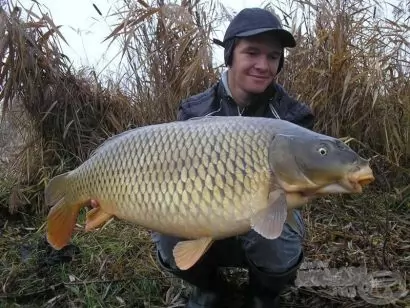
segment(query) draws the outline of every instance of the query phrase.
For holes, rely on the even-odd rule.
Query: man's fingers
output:
[[[301,206],[305,204],[309,201],[309,198],[298,193],[289,193],[286,195],[286,199],[288,206],[292,208],[295,207]]]
[[[286,196],[287,203],[289,207],[299,207],[304,205],[311,201],[320,197],[322,196],[317,194],[306,196],[299,193],[288,193]]]

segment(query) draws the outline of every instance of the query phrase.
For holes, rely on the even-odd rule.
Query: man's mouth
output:
[[[269,79],[269,76],[254,75],[249,75],[250,77],[260,80],[265,80]]]

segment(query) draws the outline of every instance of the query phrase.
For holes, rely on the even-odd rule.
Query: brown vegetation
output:
[[[67,302],[77,305],[142,305],[143,301],[171,307],[173,300],[163,294],[175,283],[167,279],[152,259],[152,247],[145,232],[118,221],[95,233],[83,234],[82,229],[73,240],[83,253],[68,264],[47,267],[44,263],[46,248],[37,245],[42,236],[44,218],[43,187],[51,177],[75,167],[87,158],[90,152],[108,136],[133,127],[174,120],[179,101],[208,87],[217,79],[221,68],[212,65],[211,34],[219,22],[226,19],[227,13],[219,2],[182,1],[182,6],[163,2],[138,0],[117,9],[118,24],[107,39],[121,42],[127,71],[118,77],[104,76],[90,68],[73,69],[59,45],[62,39],[61,28],[45,14],[37,16],[21,7],[6,7],[0,10],[0,101],[2,105],[3,124],[12,128],[15,144],[8,143],[7,163],[0,150],[0,171],[5,175],[0,181],[0,212],[6,213],[0,221],[3,226],[0,230],[0,303],[24,302],[27,295],[32,295],[49,308]],[[292,28],[299,46],[288,53],[285,69],[279,79],[291,94],[310,104],[317,116],[316,130],[346,139],[354,147],[372,160],[377,178],[372,190],[360,197],[347,196],[324,199],[304,211],[307,227],[306,252],[307,260],[327,261],[332,267],[365,265],[370,269],[387,269],[403,274],[408,273],[410,263],[408,233],[410,201],[410,91],[409,18],[398,9],[392,20],[377,16],[383,9],[377,2],[354,1],[294,1],[284,3],[286,24],[293,21]],[[346,299],[312,289],[299,289],[300,294],[287,302],[294,305],[338,305]],[[358,298],[347,301],[350,307],[362,307],[367,304]],[[16,222],[11,219],[13,213],[20,213],[23,219]],[[0,135],[0,141],[4,142],[6,134]],[[119,246],[118,237],[125,239]]]
[[[303,12],[308,12],[296,26],[298,48],[290,52],[287,59],[286,74],[280,79],[291,92],[309,103],[318,116],[316,130],[335,136],[356,138],[378,153],[387,157],[393,163],[409,167],[410,161],[410,28],[409,15],[398,11],[395,19],[381,18],[385,3],[374,1],[294,1],[303,7]],[[293,13],[283,13],[295,21],[298,10]]]

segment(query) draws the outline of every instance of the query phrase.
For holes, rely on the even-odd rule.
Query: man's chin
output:
[[[269,84],[268,85],[262,86],[259,85],[255,86],[256,85],[249,87],[248,86],[247,92],[254,95],[262,94],[264,91],[265,93],[265,91]]]
[[[248,92],[254,94],[260,94],[264,92],[270,84],[271,83],[270,81],[265,79],[261,79],[259,80],[254,78],[250,78],[247,89]]]

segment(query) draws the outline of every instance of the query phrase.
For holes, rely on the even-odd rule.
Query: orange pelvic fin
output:
[[[174,258],[177,266],[182,270],[186,270],[193,266],[208,250],[211,246],[214,240],[210,237],[205,237],[207,238],[202,238],[194,240],[188,240],[179,242],[175,247],[173,251]]]
[[[87,213],[86,218],[86,222],[85,231],[89,231],[96,228],[105,223],[113,217],[113,215],[105,212],[101,209],[102,208],[98,206],[96,207],[95,207]]]

